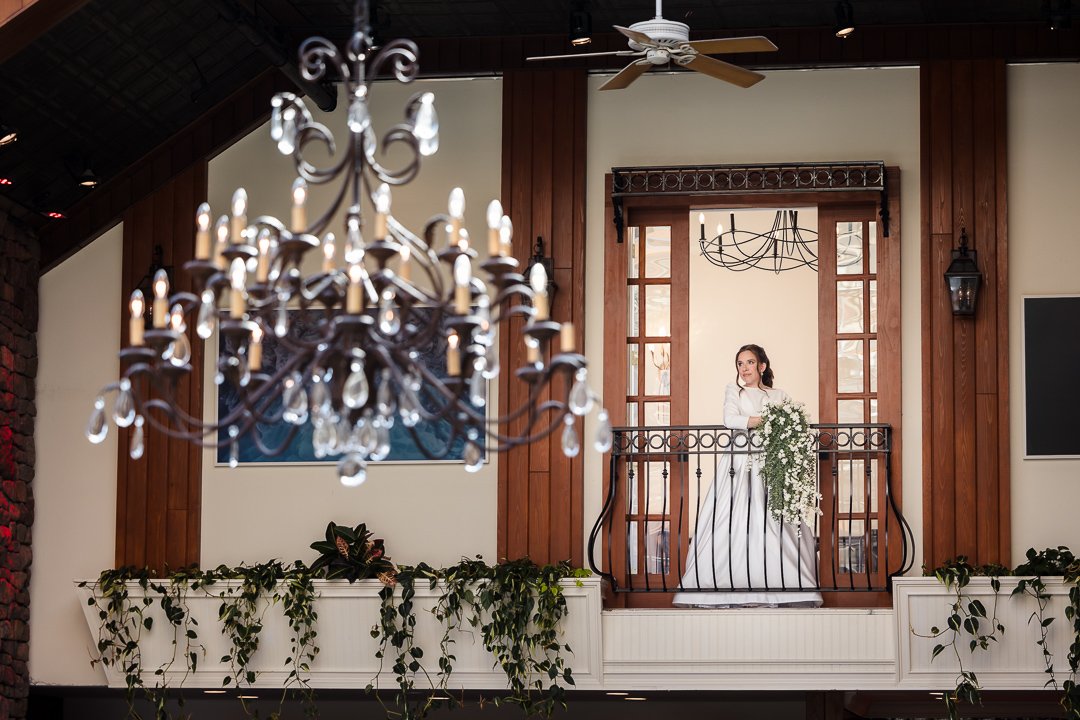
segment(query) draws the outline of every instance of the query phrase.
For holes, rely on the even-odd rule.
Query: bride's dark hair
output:
[[[773,388],[774,375],[771,362],[768,357],[765,351],[761,346],[754,344],[747,344],[738,349],[735,360],[737,365],[739,355],[746,351],[752,352],[755,356],[759,367],[764,364],[766,366],[765,370],[761,372],[761,384],[769,388]],[[739,381],[739,375],[737,370],[736,383],[740,385]]]

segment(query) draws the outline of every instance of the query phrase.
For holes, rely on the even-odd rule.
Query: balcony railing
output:
[[[822,512],[812,524],[795,527],[772,518],[767,508],[766,490],[757,468],[761,446],[757,433],[712,426],[616,428],[611,455],[605,503],[590,536],[589,559],[592,570],[606,578],[616,593],[728,592],[889,591],[892,577],[907,571],[913,563],[911,531],[901,512],[893,490],[892,428],[883,424],[820,424],[812,426],[818,455],[818,480]]]

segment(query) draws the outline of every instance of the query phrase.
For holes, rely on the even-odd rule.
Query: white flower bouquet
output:
[[[808,417],[804,405],[790,400],[766,404],[761,416],[762,421],[757,430],[761,443],[761,472],[766,486],[769,511],[776,519],[793,524],[801,531],[801,522],[812,523],[816,516],[821,514],[816,470],[817,466],[814,437],[810,430]]]

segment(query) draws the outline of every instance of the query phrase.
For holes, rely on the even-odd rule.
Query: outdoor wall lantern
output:
[[[944,275],[947,284],[952,306],[953,316],[970,316],[975,314],[977,303],[977,295],[982,277],[976,262],[976,251],[969,249],[966,227],[961,226],[960,247],[952,251],[952,260]]]

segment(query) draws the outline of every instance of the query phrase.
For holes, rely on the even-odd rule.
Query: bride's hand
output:
[[[748,420],[748,428],[755,428],[759,426],[762,421],[760,416],[750,416]]]

